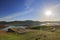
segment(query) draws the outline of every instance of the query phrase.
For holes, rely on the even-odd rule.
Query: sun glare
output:
[[[48,16],[52,15],[52,11],[48,10],[46,12],[45,10],[45,15]]]

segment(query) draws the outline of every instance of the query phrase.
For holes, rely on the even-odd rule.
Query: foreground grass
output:
[[[38,36],[36,35],[40,35],[40,39],[38,40],[60,40],[60,32],[53,32],[41,30],[36,30],[34,31],[22,34],[12,33],[3,33],[1,34],[0,32],[0,40],[35,40]]]
[[[45,31],[40,31],[41,37],[40,36],[41,39],[39,40],[60,40],[60,33],[59,32],[55,32]]]
[[[8,34],[4,33],[6,34],[1,34],[0,36],[0,40],[35,40],[35,36],[38,35],[39,35],[40,31],[34,31],[26,33],[22,34],[12,33],[6,33]]]

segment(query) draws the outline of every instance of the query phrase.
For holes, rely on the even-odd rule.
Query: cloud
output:
[[[50,5],[49,9],[53,10],[57,8],[60,8],[60,4],[56,4],[51,6]]]
[[[31,5],[32,5],[35,0],[26,0],[25,5],[27,10],[28,9],[29,9]]]
[[[18,16],[25,15],[33,11],[33,9],[29,9],[31,10],[27,10],[22,12],[13,13],[10,15],[6,16],[2,18],[0,18],[0,22],[2,19],[2,21],[7,20],[9,20]]]
[[[26,8],[25,9],[26,11],[21,12],[13,13],[10,15],[6,16],[2,18],[0,18],[0,22],[2,19],[2,21],[9,20],[18,16],[25,15],[33,11],[33,8],[30,8],[30,7],[34,1],[35,0],[26,0],[25,3]]]

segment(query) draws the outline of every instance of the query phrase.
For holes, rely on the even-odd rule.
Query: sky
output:
[[[60,0],[0,0],[0,21],[8,21],[21,20],[32,20],[45,21],[60,21]],[[45,15],[46,10],[48,10],[52,11],[52,14],[49,16]]]

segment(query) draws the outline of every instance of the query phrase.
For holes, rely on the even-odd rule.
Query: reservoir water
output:
[[[8,26],[8,27],[1,29],[7,31],[8,31],[9,28],[25,28],[27,26]]]

